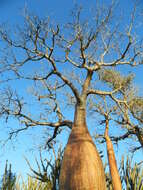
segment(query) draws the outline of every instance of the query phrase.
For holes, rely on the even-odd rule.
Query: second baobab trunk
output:
[[[114,151],[112,142],[110,138],[108,133],[109,127],[109,122],[107,118],[106,120],[105,136],[105,137],[107,149],[108,159],[110,171],[112,182],[113,190],[122,190],[122,186],[118,170],[116,160]]]

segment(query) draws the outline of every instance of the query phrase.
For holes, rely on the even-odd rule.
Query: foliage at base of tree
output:
[[[132,164],[132,161],[128,156],[127,159],[125,159],[123,158],[120,164],[119,173],[120,171],[120,176],[122,184],[122,186],[123,190],[143,190],[143,168],[141,166],[142,163],[136,164],[138,163]],[[113,190],[111,181],[111,177],[109,173],[106,173],[107,187],[108,190]]]
[[[11,163],[9,166],[9,170],[7,162],[6,163],[4,175],[2,177],[2,184],[0,189],[3,190],[59,190],[59,180],[58,180],[60,172],[60,168],[59,163],[61,163],[62,157],[62,153],[61,148],[57,155],[55,155],[55,160],[53,164],[52,164],[46,160],[44,164],[45,159],[41,158],[40,157],[39,167],[41,168],[40,172],[30,168],[32,172],[32,176],[28,176],[27,180],[26,181],[21,177],[23,176],[16,177],[16,176],[11,170]],[[137,164],[137,163],[132,164],[132,160],[131,159],[127,157],[126,159],[122,158],[119,169],[121,181],[122,183],[122,189],[125,190],[143,190],[143,172],[142,163]],[[105,164],[107,190],[113,190],[111,181],[111,177],[107,170],[106,169],[108,165]],[[48,169],[45,172],[47,176],[46,175],[46,179],[43,172],[42,174],[42,170],[44,173],[43,166]],[[45,166],[47,165],[48,167]],[[50,173],[49,171],[50,168]],[[55,184],[56,181],[56,186]]]
[[[5,169],[4,173],[2,177],[0,189],[3,190],[14,190],[15,188],[16,179],[16,175],[12,172],[11,167],[11,163],[9,166],[9,170],[8,167],[8,161],[6,161]]]

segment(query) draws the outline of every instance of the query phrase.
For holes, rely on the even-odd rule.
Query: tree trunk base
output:
[[[88,131],[86,127],[73,127],[72,132],[71,132],[67,146],[65,150],[63,159],[62,164],[60,176],[60,190],[105,190],[106,188],[105,176],[103,167],[102,162],[96,148]]]

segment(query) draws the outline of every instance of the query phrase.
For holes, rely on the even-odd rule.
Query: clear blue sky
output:
[[[86,9],[86,10],[90,9],[94,6],[96,1],[94,0],[59,0],[12,0],[0,0],[0,23],[7,22],[11,24],[11,26],[14,26],[14,24],[22,24],[23,22],[22,11],[23,13],[23,8],[26,7],[32,12],[41,16],[49,16],[56,22],[61,22],[61,23],[66,21],[70,15],[70,11],[73,7],[75,3],[82,4]],[[5,160],[8,159],[16,173],[21,173],[24,175],[28,172],[28,168],[23,156],[27,156],[32,161],[36,152],[34,148],[34,152],[28,150],[33,147],[32,143],[35,142],[34,146],[37,146],[37,138],[41,138],[39,136],[39,129],[38,131],[38,135],[36,131],[35,131],[33,136],[31,130],[26,136],[22,134],[21,134],[17,140],[17,144],[15,141],[14,144],[15,148],[11,148],[11,142],[3,149],[1,149],[0,154],[0,175],[3,173],[4,169]],[[140,69],[134,69],[134,70],[137,74],[135,83],[143,90],[142,80],[143,69],[141,66]],[[120,0],[120,3],[123,11],[126,13],[130,10],[130,7],[134,1],[128,0]],[[8,124],[9,127],[15,125],[17,125],[15,121],[15,119]],[[4,127],[8,125],[1,121],[0,126],[2,130],[3,125]],[[4,139],[6,134],[1,131],[0,137]],[[108,0],[103,0],[102,2],[106,3],[111,2]],[[140,7],[143,8],[143,3],[141,0],[140,3]],[[138,153],[137,157],[141,157],[142,153],[140,153],[142,152]],[[32,136],[32,141],[31,139]]]

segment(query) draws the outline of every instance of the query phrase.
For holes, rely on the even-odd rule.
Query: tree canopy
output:
[[[11,139],[19,133],[40,126],[46,129],[46,141],[45,146],[52,147],[52,144],[56,142],[58,135],[63,134],[67,129],[71,130],[77,118],[83,117],[83,114],[74,117],[74,112],[79,105],[86,109],[87,116],[85,115],[87,122],[90,124],[92,117],[96,117],[98,122],[88,128],[93,132],[92,128],[100,123],[104,125],[103,117],[98,117],[99,115],[104,117],[108,115],[112,122],[112,126],[115,126],[116,130],[112,131],[111,139],[116,142],[133,137],[140,143],[140,146],[136,146],[134,150],[140,149],[143,144],[142,116],[143,98],[137,92],[134,83],[134,73],[127,74],[128,69],[143,64],[142,39],[139,31],[143,28],[141,24],[136,28],[138,8],[135,6],[127,19],[117,19],[119,16],[117,11],[118,7],[113,3],[107,7],[102,6],[96,7],[96,10],[87,14],[81,7],[76,7],[72,12],[71,20],[66,23],[60,24],[52,22],[50,18],[41,18],[31,14],[25,13],[24,24],[13,29],[9,29],[2,24],[0,28],[1,43],[3,49],[0,54],[1,89],[0,110],[1,117],[5,118],[7,122],[11,119],[17,119],[19,123],[18,127],[12,126],[8,138]],[[101,137],[104,143],[104,133],[102,133],[101,126],[96,126],[97,137]]]

